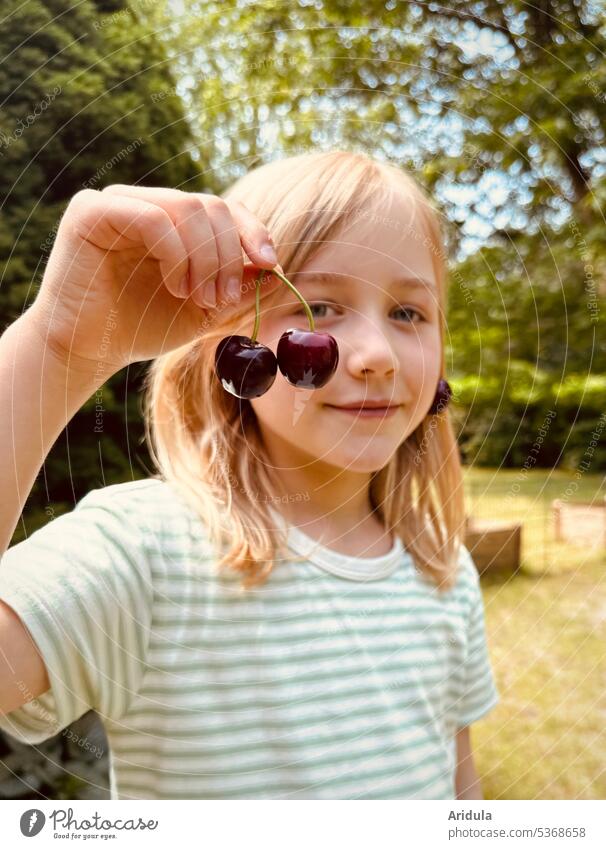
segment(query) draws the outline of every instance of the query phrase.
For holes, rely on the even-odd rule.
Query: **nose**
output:
[[[383,327],[375,322],[367,320],[362,327],[358,327],[355,335],[348,340],[345,346],[340,344],[340,348],[344,347],[347,352],[345,356],[346,367],[351,374],[358,377],[366,377],[371,375],[384,376],[394,376],[399,370],[399,362],[393,347]]]

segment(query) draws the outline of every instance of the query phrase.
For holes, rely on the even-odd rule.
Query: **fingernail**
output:
[[[215,286],[214,281],[208,281],[203,288],[203,298],[206,303],[210,306],[216,306],[215,290]]]
[[[179,281],[178,292],[179,296],[186,298],[188,295],[188,276],[187,274]]]
[[[236,276],[229,278],[229,279],[226,285],[226,295],[229,300],[234,302],[240,300],[240,279]]]
[[[276,265],[278,261],[277,255],[274,248],[268,243],[265,243],[260,249],[260,253],[263,258],[270,262],[274,265]]]

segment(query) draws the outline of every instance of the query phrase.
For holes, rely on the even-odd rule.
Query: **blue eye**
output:
[[[331,308],[335,309],[333,305],[325,302],[314,302],[308,301],[308,304],[314,318],[323,318],[327,316],[323,315],[318,315],[313,311],[316,309],[324,309]],[[295,313],[297,315],[306,315],[306,311],[302,305]]]
[[[424,316],[417,310],[413,308],[405,307],[400,307],[395,310],[410,314],[413,313],[417,316],[419,321],[425,321]]]
[[[319,319],[326,318],[326,314],[318,315],[317,310],[336,309],[335,305],[327,302],[315,302],[309,301],[308,304],[313,316]],[[405,323],[417,323],[420,321],[425,321],[424,316],[416,309],[408,307],[399,307],[394,311],[405,313],[409,315],[413,314],[417,316],[416,322],[412,319],[410,319]],[[306,316],[304,307],[301,305],[294,315]]]

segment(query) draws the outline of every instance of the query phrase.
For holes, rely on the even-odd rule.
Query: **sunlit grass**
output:
[[[475,517],[522,520],[522,572],[509,578],[482,577],[489,647],[502,702],[472,729],[472,740],[485,798],[524,799],[602,799],[606,797],[606,548],[555,543],[549,505],[554,498],[594,501],[603,499],[606,481],[604,476],[585,474],[577,481],[572,473],[535,470],[525,475],[509,470],[470,469],[465,474],[468,512]],[[579,484],[571,493],[569,483]]]

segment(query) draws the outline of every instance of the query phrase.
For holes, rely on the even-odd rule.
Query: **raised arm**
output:
[[[0,438],[3,450],[0,456],[0,490],[3,494],[3,504],[0,519],[1,553],[5,552],[37,475],[51,447],[69,420],[103,381],[95,378],[93,374],[70,371],[45,345],[26,312],[20,319],[8,328],[0,338]],[[0,713],[7,713],[29,700],[38,696],[50,687],[45,666],[29,633],[12,609],[0,600]]]
[[[63,216],[36,301],[0,338],[0,436],[4,450],[0,467],[0,491],[6,499],[0,522],[0,554],[5,552],[28,495],[46,455],[63,428],[88,397],[113,374],[130,363],[150,359],[193,340],[219,309],[229,308],[240,300],[240,286],[244,273],[244,250],[256,267],[271,268],[278,263],[266,228],[239,202],[227,202],[215,196],[161,188],[114,185],[100,192],[85,189],[74,196]],[[281,283],[272,275],[266,275],[263,288],[270,290]],[[237,281],[235,301],[231,299],[227,283]]]
[[[33,305],[0,336],[0,438],[3,450],[0,456],[0,587],[2,580],[1,556],[5,554],[39,470],[57,437],[84,402],[115,373],[130,363],[151,359],[193,340],[219,309],[238,308],[245,276],[252,280],[261,268],[272,268],[278,263],[266,228],[243,205],[213,196],[163,188],[114,185],[102,191],[84,190],[72,197],[60,224],[39,292]],[[48,677],[33,640],[12,609],[0,602],[0,712],[6,713],[48,689]],[[261,286],[268,291],[281,284],[274,275],[267,275]],[[234,279],[237,284],[235,301],[229,297]],[[244,253],[250,258],[250,268],[245,268]],[[255,297],[253,284],[247,297]]]
[[[0,456],[0,490],[3,494],[3,504],[0,516],[0,554],[6,551],[36,477],[50,449],[66,425],[77,411],[105,380],[106,376],[96,377],[93,370],[86,372],[71,370],[45,344],[28,311],[9,327],[0,338],[0,444],[4,447]]]

